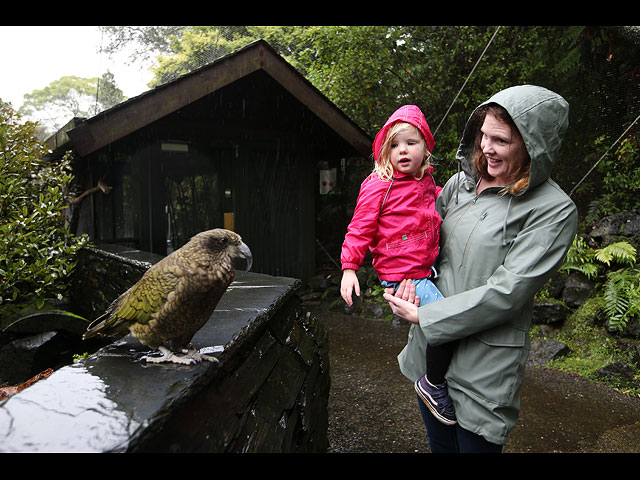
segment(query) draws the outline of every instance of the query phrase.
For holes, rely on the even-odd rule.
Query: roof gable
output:
[[[144,127],[165,116],[172,113],[225,86],[258,70],[266,72],[362,155],[366,157],[370,154],[372,141],[363,131],[266,43],[262,40],[258,40],[234,52],[177,79],[126,101],[83,122],[67,132],[76,151],[83,157]]]

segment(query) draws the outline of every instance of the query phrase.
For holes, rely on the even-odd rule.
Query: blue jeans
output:
[[[446,425],[437,420],[429,410],[421,399],[417,397],[420,410],[426,429],[430,450],[433,453],[501,453],[503,446],[488,441],[481,436],[471,432],[463,428],[458,424],[452,425]]]
[[[435,285],[427,277],[422,279],[412,280],[416,287],[416,294],[420,299],[420,305],[424,305],[444,298],[444,297]],[[401,282],[393,282],[382,280],[381,285],[386,288],[394,288],[395,291]]]

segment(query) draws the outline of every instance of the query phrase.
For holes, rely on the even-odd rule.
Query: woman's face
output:
[[[506,185],[517,179],[514,177],[528,157],[528,154],[524,142],[520,134],[516,129],[505,123],[490,112],[487,112],[481,131],[482,135],[481,140],[481,149],[487,161],[487,173],[495,179],[492,183],[499,185]]]
[[[415,175],[420,168],[425,157],[425,144],[421,134],[414,126],[397,133],[391,141],[390,160],[395,170],[402,173]]]

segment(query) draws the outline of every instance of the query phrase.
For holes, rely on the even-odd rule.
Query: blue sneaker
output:
[[[425,374],[415,382],[415,389],[421,399],[437,419],[442,423],[448,425],[452,425],[457,423],[453,403],[449,395],[446,383],[435,385],[431,384],[427,379]]]

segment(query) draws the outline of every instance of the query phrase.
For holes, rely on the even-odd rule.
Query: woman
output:
[[[541,87],[527,85],[504,89],[475,110],[467,122],[457,155],[462,171],[450,179],[437,199],[436,207],[441,216],[441,250],[438,262],[439,278],[434,282],[446,298],[418,308],[414,304],[410,281],[393,296],[387,291],[385,295],[396,315],[412,322],[407,345],[398,357],[401,371],[414,383],[425,370],[425,350],[427,343],[437,345],[454,342],[454,352],[446,377],[450,395],[454,403],[458,424],[451,427],[434,421],[430,414],[423,412],[431,451],[471,452],[500,452],[519,415],[521,383],[529,350],[529,332],[534,295],[561,264],[577,230],[577,212],[574,204],[550,177],[568,122],[568,104],[561,96]]]

